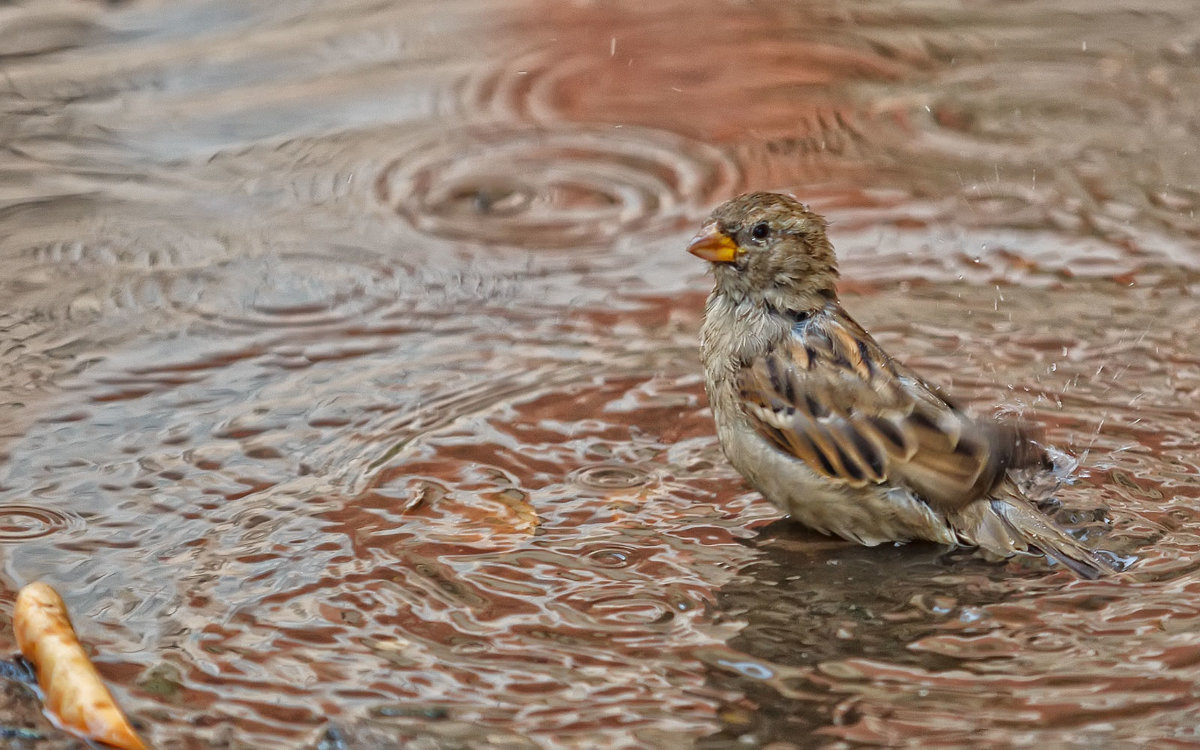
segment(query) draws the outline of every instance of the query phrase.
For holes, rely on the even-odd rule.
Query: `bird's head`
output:
[[[747,193],[718,206],[688,247],[689,252],[712,263],[717,290],[734,298],[783,310],[806,311],[817,309],[836,297],[835,286],[837,275],[836,258],[826,235],[826,222],[823,217],[789,196],[773,193]]]

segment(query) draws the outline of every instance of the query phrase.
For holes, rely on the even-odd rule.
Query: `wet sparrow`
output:
[[[753,192],[719,206],[687,249],[712,264],[716,286],[707,301],[701,339],[706,386],[723,450],[734,467],[768,499],[809,527],[867,545],[918,539],[979,547],[1000,557],[1040,551],[1089,579],[1114,569],[1112,565],[1065,533],[1022,496],[1008,470],[1043,465],[1046,454],[1015,425],[973,417],[961,410],[946,395],[891,358],[840,305],[834,286],[839,272],[823,218],[789,196]]]

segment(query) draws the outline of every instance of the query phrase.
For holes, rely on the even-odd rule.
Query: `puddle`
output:
[[[929,7],[919,3],[573,4],[525,2],[237,4],[127,2],[103,8],[81,0],[43,9],[15,4],[0,15],[0,175],[0,533],[4,600],[35,578],[58,586],[102,672],[155,746],[287,748],[691,746],[817,744],[1147,744],[1194,739],[1200,475],[1197,172],[1185,148],[1197,118],[1196,10],[1190,2]],[[924,545],[863,549],[796,529],[746,487],[721,456],[703,393],[695,335],[709,280],[683,246],[714,203],[743,189],[791,189],[829,217],[848,308],[895,354],[981,412],[1019,412],[1079,464],[1053,512],[1077,534],[1135,564],[1120,579],[1084,582],[1032,560],[999,565]],[[15,693],[0,704],[3,720],[45,733],[41,747],[74,747]]]

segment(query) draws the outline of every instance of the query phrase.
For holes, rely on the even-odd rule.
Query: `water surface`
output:
[[[608,3],[136,1],[105,6],[80,0],[0,8],[0,137],[0,608],[9,613],[18,587],[39,578],[58,586],[118,698],[158,747],[585,747],[1193,744],[1200,654],[1200,430],[1198,171],[1200,12],[1189,2],[967,4],[950,8],[915,2]],[[847,304],[892,352],[982,412],[1020,412],[1080,464],[1055,513],[1078,534],[1135,563],[1116,579],[1084,583],[1037,560],[998,565],[926,545],[864,549],[796,529],[743,484],[721,458],[700,381],[695,339],[708,280],[683,243],[715,203],[746,189],[790,189],[831,218]],[[46,734],[39,747],[78,747],[39,719],[30,697],[9,690],[2,716]]]

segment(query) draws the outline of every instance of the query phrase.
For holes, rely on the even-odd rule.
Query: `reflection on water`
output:
[[[666,746],[788,743],[1099,744],[1195,740],[1197,593],[1200,385],[1196,165],[1185,151],[1197,124],[1196,9],[1184,1],[1099,8],[1079,1],[932,8],[919,3],[498,3],[87,3],[7,6],[0,18],[0,269],[0,548],[7,609],[20,585],[41,577],[60,587],[119,697],[159,747],[367,748],[417,742],[450,747]],[[740,189],[791,188],[831,217],[850,307],[891,351],[980,409],[1019,410],[1081,464],[1059,496],[1059,520],[1137,565],[1116,580],[1079,582],[1034,560],[999,566],[927,546],[863,549],[797,530],[742,484],[720,456],[699,376],[695,336],[707,281],[682,244],[711,206]],[[8,692],[0,717],[12,724],[35,721],[29,698]],[[53,747],[77,746],[42,723]]]

